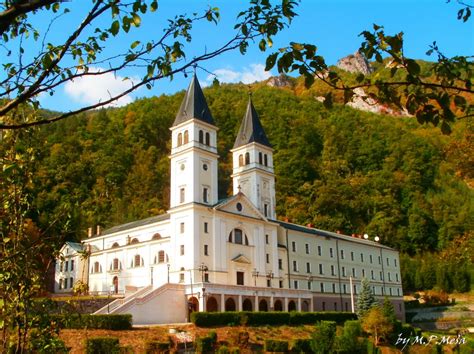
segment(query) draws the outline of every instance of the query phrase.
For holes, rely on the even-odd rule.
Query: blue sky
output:
[[[299,15],[290,26],[274,39],[274,50],[285,46],[291,41],[312,43],[317,45],[319,54],[324,55],[328,64],[335,64],[337,60],[356,51],[362,40],[358,35],[361,31],[372,29],[372,24],[384,25],[387,34],[404,32],[406,54],[411,57],[429,60],[425,53],[432,42],[436,41],[446,55],[474,55],[473,20],[466,23],[457,20],[456,16],[459,5],[441,0],[361,0],[357,1],[343,0],[302,0],[297,11]],[[160,0],[158,12],[143,17],[142,26],[126,36],[120,36],[110,44],[110,50],[126,46],[136,39],[156,38],[161,32],[162,26],[167,19],[177,14],[201,11],[209,5],[219,7],[221,14],[221,20],[218,25],[204,24],[196,27],[193,33],[193,41],[186,50],[190,58],[206,49],[211,49],[232,35],[236,15],[247,3],[246,1],[228,0]],[[206,71],[216,73],[221,82],[250,82],[263,79],[277,72],[265,73],[263,69],[266,57],[270,52],[262,53],[255,46],[243,57],[238,51],[220,56],[202,64]],[[90,103],[105,92],[120,88],[124,84],[119,77],[111,77],[96,82],[86,81],[69,85],[64,89],[58,90],[53,97],[41,97],[42,106],[46,108],[65,111]],[[156,84],[152,90],[141,89],[123,100],[119,104],[125,104],[138,97],[173,93],[186,88],[189,79],[179,74],[173,81],[164,80]],[[197,74],[204,85],[211,80],[207,72],[198,69]],[[60,19],[56,23],[57,33],[67,29],[70,24]],[[68,5],[75,11],[80,11],[77,0]],[[132,69],[124,74],[132,77],[136,74]]]

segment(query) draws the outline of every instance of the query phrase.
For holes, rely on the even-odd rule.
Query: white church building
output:
[[[82,248],[91,252],[89,258],[77,257],[78,244],[65,245],[62,261],[57,262],[55,276],[57,293],[72,291],[71,260],[73,256],[76,269],[88,268],[82,280],[88,283],[90,294],[124,294],[96,313],[131,313],[135,324],[171,323],[187,321],[191,311],[352,311],[363,277],[369,279],[374,293],[378,299],[389,296],[399,317],[404,316],[404,310],[399,258],[397,251],[374,241],[280,221],[276,217],[275,183],[273,151],[250,98],[233,149],[233,196],[218,201],[218,176],[217,129],[197,79],[194,75],[171,129],[172,144],[171,155],[170,207],[166,214],[160,215],[94,232],[90,230],[89,237],[82,242]]]

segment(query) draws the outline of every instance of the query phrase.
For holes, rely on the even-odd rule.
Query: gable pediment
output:
[[[247,257],[242,254],[239,254],[239,255],[233,258],[232,261],[237,263],[250,264],[251,264],[251,262]]]
[[[218,210],[253,218],[255,219],[266,220],[266,219],[247,197],[241,192],[227,199],[216,206],[215,209]]]

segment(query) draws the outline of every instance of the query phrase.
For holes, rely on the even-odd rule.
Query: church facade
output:
[[[98,230],[83,241],[83,247],[91,253],[87,259],[81,258],[75,261],[85,263],[89,292],[98,294],[111,293],[126,295],[96,313],[132,313],[134,323],[166,323],[187,321],[191,311],[351,311],[356,301],[362,278],[368,278],[377,298],[390,297],[399,318],[404,316],[403,295],[398,252],[377,242],[362,238],[340,234],[278,220],[276,216],[275,183],[273,151],[250,98],[232,151],[233,171],[233,196],[218,201],[218,178],[217,129],[198,81],[194,75],[171,129],[171,155],[170,207],[166,214],[116,226],[104,231]],[[56,281],[61,283],[60,262],[57,262]],[[65,291],[62,280],[61,291]]]

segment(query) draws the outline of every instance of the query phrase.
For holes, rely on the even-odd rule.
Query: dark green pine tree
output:
[[[377,304],[371,288],[369,280],[363,278],[361,282],[361,288],[360,293],[357,299],[357,314],[359,318],[363,317],[366,312],[371,308]]]
[[[394,325],[397,320],[394,307],[392,303],[387,296],[385,296],[382,308],[382,311],[385,317]]]

